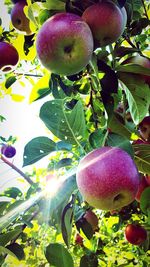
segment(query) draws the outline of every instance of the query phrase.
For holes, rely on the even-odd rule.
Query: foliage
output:
[[[18,51],[20,60],[16,68],[11,72],[1,74],[1,80],[0,99],[10,95],[12,101],[20,102],[25,100],[23,95],[14,92],[14,87],[24,87],[27,81],[32,87],[29,99],[30,104],[43,98],[44,104],[40,107],[39,116],[46,128],[49,137],[38,135],[25,145],[23,159],[23,167],[31,165],[34,171],[25,174],[14,165],[13,161],[9,162],[0,154],[1,160],[13,168],[28,182],[29,186],[25,192],[16,187],[7,188],[0,196],[0,266],[5,267],[17,266],[28,267],[34,266],[77,267],[135,266],[140,267],[149,266],[150,250],[150,209],[149,204],[150,190],[149,186],[142,194],[140,204],[136,201],[118,211],[105,212],[100,210],[93,209],[99,220],[99,228],[96,232],[92,231],[91,226],[83,218],[85,211],[90,208],[83,200],[76,187],[76,169],[81,158],[93,149],[107,145],[120,147],[129,153],[134,160],[140,173],[150,175],[150,144],[145,143],[141,144],[134,143],[136,139],[141,139],[138,126],[145,116],[150,115],[150,93],[148,84],[141,78],[141,74],[150,75],[149,69],[133,64],[122,64],[126,59],[137,53],[146,57],[150,56],[148,48],[149,42],[148,29],[149,23],[149,2],[139,0],[131,1],[114,1],[117,5],[125,6],[127,13],[127,25],[123,34],[117,42],[103,48],[95,47],[92,58],[87,67],[77,74],[69,76],[61,76],[48,72],[40,63],[37,58],[35,45],[37,33],[44,22],[53,15],[62,11],[72,12],[81,16],[87,6],[97,2],[93,0],[80,1],[76,0],[38,0],[27,0],[27,5],[24,12],[29,19],[33,34],[28,36],[17,32],[10,22],[9,31],[2,27],[3,20],[0,26],[0,39],[12,43]],[[137,222],[147,228],[148,238],[141,246],[133,246],[124,239],[124,231],[126,224]],[[38,169],[36,163],[47,155],[47,169]],[[11,136],[7,139],[1,135],[0,139],[1,143],[15,144],[16,137]],[[84,239],[83,246],[76,244],[75,237],[78,232]],[[13,1],[4,0],[9,14],[14,4]],[[51,174],[55,178],[48,181],[44,178]],[[1,114],[0,119],[1,124],[6,120]]]

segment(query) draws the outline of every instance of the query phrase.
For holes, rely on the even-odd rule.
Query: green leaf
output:
[[[69,248],[70,244],[72,229],[72,224],[74,208],[75,201],[75,197],[73,194],[71,201],[67,204],[63,210],[62,215],[61,225],[62,235],[65,243]]]
[[[30,142],[26,144],[24,151],[24,157],[23,155],[24,161],[23,166],[26,166],[34,163],[46,156],[50,153],[56,150],[56,146],[55,142],[50,139],[47,137],[46,137],[40,136],[42,137],[37,137],[31,140]]]
[[[11,244],[6,246],[6,248],[10,250],[13,254],[15,254],[18,259],[19,260],[23,260],[25,258],[25,254],[23,249],[22,246],[17,243],[13,243]]]
[[[72,257],[66,248],[62,245],[58,243],[53,243],[46,247],[46,250],[45,255],[48,262],[52,265],[56,267],[74,267],[74,265]]]
[[[22,193],[20,189],[16,187],[12,187],[7,189],[6,189],[3,194],[0,194],[0,196],[5,196],[16,199],[19,195],[19,197],[22,196]]]
[[[98,261],[96,255],[83,255],[81,258],[80,263],[80,267],[98,267],[99,265],[98,266]]]
[[[7,212],[12,210],[19,206],[23,203],[24,203],[24,200],[16,200],[15,202],[10,204],[7,208]]]
[[[150,187],[147,187],[142,193],[140,199],[140,207],[143,212],[148,215],[150,208]]]
[[[134,150],[135,155],[135,159],[134,159],[139,171],[143,173],[150,174],[150,145],[148,144],[134,144],[132,145]]]
[[[60,99],[56,99],[58,100],[54,100],[46,102],[41,108],[40,113],[40,117],[45,124],[48,129],[57,137],[62,140],[67,141],[73,144],[77,144],[79,145],[78,141],[85,137],[86,129],[84,114],[83,107],[81,101],[78,101],[77,103],[72,110],[68,111],[66,109],[64,100]]]
[[[0,246],[4,246],[9,242],[14,239],[22,232],[22,228],[21,226],[17,226],[14,230],[9,231],[3,234],[0,234]]]
[[[119,65],[116,69],[117,71],[122,72],[132,73],[133,75],[133,73],[138,74],[142,74],[149,75],[150,77],[150,69],[144,67],[137,64],[128,64],[126,65]]]
[[[140,80],[131,77],[131,76],[124,74],[122,79],[124,82],[123,84],[122,82],[122,87],[125,92],[128,102],[130,112],[133,120],[136,125],[140,123],[146,115],[148,111],[150,104],[150,99],[149,86]]]
[[[8,201],[1,201],[0,204],[0,215],[3,214],[4,209],[5,210],[7,206],[10,202]]]
[[[134,156],[134,151],[130,142],[127,138],[118,134],[113,133],[109,133],[109,135],[108,135],[106,143],[108,146],[119,147],[126,151],[133,159]]]
[[[50,75],[45,75],[45,76],[39,79],[37,83],[33,86],[29,99],[29,103],[31,103],[48,95],[49,93],[50,95],[51,89],[49,87],[49,83]]]
[[[64,167],[71,166],[72,162],[72,159],[70,158],[64,158],[60,160],[60,161],[56,163],[55,168],[56,169],[63,168]]]
[[[7,248],[6,248],[2,246],[0,246],[0,255],[4,255],[7,254],[15,258],[17,258],[15,254]]]
[[[17,80],[15,76],[11,76],[8,78],[7,79],[5,83],[5,86],[8,90],[9,86],[10,88],[12,84]]]
[[[118,114],[113,113],[109,116],[108,121],[108,129],[109,127],[111,131],[118,134],[123,136],[129,139],[131,139],[131,137],[132,133],[120,119],[121,119],[123,118],[119,118]]]
[[[72,144],[62,141],[60,141],[56,143],[56,149],[57,151],[62,150],[71,151],[72,149]]]
[[[89,138],[89,141],[92,147],[95,148],[101,147],[104,143],[105,135],[106,135],[106,131],[105,131],[101,129],[98,129],[92,133]]]

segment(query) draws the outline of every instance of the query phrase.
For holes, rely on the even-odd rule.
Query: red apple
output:
[[[83,245],[83,239],[79,233],[77,233],[75,237],[75,244],[76,244],[82,247]]]
[[[140,123],[138,127],[139,129],[140,134],[143,139],[149,142],[150,140],[150,116],[146,116]]]
[[[146,175],[146,180],[149,186],[150,186],[150,175]]]
[[[2,41],[0,43],[0,70],[2,70],[4,72],[8,72],[12,71],[17,64],[19,59],[19,56],[17,51],[15,47],[12,45],[6,42]]]
[[[139,203],[140,201],[140,199],[141,195],[145,188],[147,188],[149,186],[147,182],[146,178],[143,174],[141,177],[141,179],[139,185],[138,190],[136,194],[135,198]]]
[[[128,242],[134,245],[141,245],[147,238],[147,232],[142,226],[134,224],[128,224],[125,229],[125,236]]]
[[[12,9],[11,14],[11,20],[13,25],[15,29],[19,30],[19,32],[24,33],[22,34],[31,35],[32,34],[29,24],[30,21],[29,20],[26,16],[24,12],[24,8],[27,4],[26,1],[22,0],[22,1],[17,2]]]
[[[84,68],[85,68],[91,58],[93,51],[93,39],[91,31],[89,27],[82,19],[82,18],[77,15],[69,13],[58,13],[46,21],[42,26],[37,36],[36,46],[37,50],[37,54],[42,64],[49,70],[54,73],[65,75],[71,75],[80,72]]]
[[[98,229],[98,218],[95,213],[91,210],[87,210],[84,216],[83,216],[90,225],[91,225],[94,232]]]
[[[127,17],[126,12],[124,8],[121,9],[115,4],[111,1],[103,1],[98,3],[97,3],[90,6],[84,11],[82,17],[87,24],[88,24],[91,29],[93,36],[94,40],[101,46],[105,46],[114,42],[121,36],[125,28]]]
[[[132,202],[135,198],[136,193],[138,189],[139,183],[139,176],[137,168],[134,162],[127,152],[117,147],[103,147],[94,150],[85,156],[80,162],[77,169],[77,185],[79,190],[85,201],[86,201],[92,206],[99,209],[104,210],[115,210],[127,205]]]

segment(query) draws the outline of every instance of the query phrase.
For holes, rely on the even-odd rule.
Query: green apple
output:
[[[26,1],[22,0],[22,1],[17,2],[12,9],[11,14],[11,20],[14,27],[16,29],[20,32],[26,35],[31,35],[32,33],[32,32],[29,25],[30,21],[29,20],[26,16],[24,12],[24,8],[27,4]]]
[[[149,187],[149,185],[145,176],[143,175],[142,174],[140,181],[137,193],[136,194],[135,198],[139,203],[140,201],[141,195],[145,189],[145,188]]]
[[[57,74],[66,75],[72,75],[77,73],[84,69],[89,62],[91,58],[93,51],[93,39],[91,31],[88,25],[84,22],[80,16],[70,13],[58,13],[47,20],[42,26],[37,35],[36,45],[37,55],[41,62],[43,66],[52,72]]]
[[[115,4],[111,1],[103,1],[98,3],[97,3],[90,6],[84,11],[82,17],[84,20],[89,26],[92,32],[95,43],[100,46],[105,46],[114,42],[117,41],[124,31],[126,24],[127,20],[127,16],[125,8],[120,8]]]
[[[2,41],[0,43],[0,70],[4,72],[8,72],[12,71],[17,64],[19,60],[19,57],[18,52],[14,46],[9,43]]]
[[[83,197],[83,199],[89,203],[89,205],[102,210],[116,210],[128,205],[134,200],[140,182],[137,168],[133,160],[128,153],[120,148],[116,147],[103,147],[94,150],[86,155],[79,163],[76,176],[78,189]]]

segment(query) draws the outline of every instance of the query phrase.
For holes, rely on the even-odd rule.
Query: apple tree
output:
[[[25,145],[22,157],[23,166],[20,170],[15,164],[16,148],[15,149],[16,137],[12,136],[10,131],[10,137],[0,136],[1,153],[0,157],[1,163],[9,166],[21,176],[27,185],[24,189],[12,186],[4,190],[0,195],[0,265],[4,267],[18,266],[61,267],[135,266],[140,267],[149,266],[150,250],[150,87],[149,30],[149,2],[142,0],[86,0],[82,1],[76,0],[5,0],[4,4],[10,19],[5,27],[3,16],[0,21],[0,71],[1,87],[0,96],[2,101],[8,94],[12,101],[20,102],[24,100],[24,96],[13,92],[14,87],[30,84],[31,88],[29,99],[30,105],[34,102],[42,102],[39,112],[39,118],[45,126],[45,136],[36,135]],[[47,168],[39,168],[37,163],[45,157],[47,164]],[[32,171],[24,172],[24,166],[32,166]],[[2,127],[5,119],[0,113],[0,122]]]

